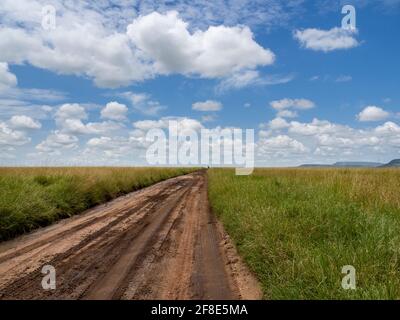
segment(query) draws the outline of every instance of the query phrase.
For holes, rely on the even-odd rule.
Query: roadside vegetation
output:
[[[194,169],[172,168],[37,168],[0,168],[0,241],[6,240],[39,227],[48,225],[60,219],[72,216],[94,206],[108,201],[122,195],[166,179],[193,171]]]
[[[400,299],[400,170],[394,169],[260,169],[250,176],[235,176],[233,170],[223,169],[209,170],[209,193],[212,209],[220,218],[236,244],[240,253],[258,278],[262,286],[265,299]],[[344,276],[341,272],[344,265],[353,265],[356,270],[356,290],[344,290],[341,285]]]

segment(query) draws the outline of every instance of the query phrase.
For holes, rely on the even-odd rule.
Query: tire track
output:
[[[0,299],[6,299],[217,299],[234,299],[242,297],[222,244],[222,236],[209,209],[207,194],[207,183],[205,170],[194,173],[165,181],[115,200],[105,205],[99,206],[77,217],[71,218],[27,236],[0,245]],[[48,264],[55,267],[57,288],[53,290],[44,290],[41,286],[43,275],[41,271],[42,266]]]

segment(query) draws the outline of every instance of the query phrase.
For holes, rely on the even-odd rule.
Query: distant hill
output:
[[[333,167],[379,167],[384,165],[385,164],[374,162],[335,162],[337,163],[333,164]]]
[[[330,168],[328,167],[335,168],[379,168],[396,167],[400,167],[400,159],[395,159],[386,164],[375,162],[350,162],[352,161],[346,162],[337,162],[333,164],[304,164],[299,166],[299,167],[306,168]]]
[[[382,167],[400,167],[400,159],[395,159],[393,160],[388,163],[381,166]]]
[[[384,166],[384,164],[383,163],[371,162],[354,162],[348,161],[350,162],[337,162],[333,164],[306,164],[300,165],[300,167],[307,168],[325,168],[329,167],[336,168],[374,168]]]
[[[306,168],[319,168],[328,167],[332,167],[332,165],[322,164],[302,164],[304,165],[300,165],[299,167]]]

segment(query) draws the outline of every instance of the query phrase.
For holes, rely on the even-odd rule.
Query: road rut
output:
[[[255,299],[260,298],[260,292],[257,282],[238,257],[230,240],[217,220],[210,211],[207,196],[207,179],[205,171],[199,171],[191,174],[170,179],[127,195],[51,226],[0,245],[0,299]],[[56,290],[46,290],[42,289],[42,280],[44,276],[41,272],[43,265],[52,265],[56,271]]]

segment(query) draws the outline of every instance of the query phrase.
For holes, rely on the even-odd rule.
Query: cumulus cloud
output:
[[[375,132],[379,134],[385,135],[389,135],[393,134],[395,135],[400,134],[400,126],[393,122],[389,121],[382,125],[375,128]]]
[[[309,123],[303,123],[296,121],[291,122],[288,130],[292,133],[307,136],[319,134],[323,134],[325,133],[332,134],[341,130],[344,131],[348,128],[347,127],[335,124],[325,120],[320,120],[315,118]]]
[[[155,69],[162,74],[179,73],[187,75],[197,75],[207,78],[221,77],[245,69],[253,69],[257,67],[272,64],[275,58],[274,54],[268,49],[264,49],[254,41],[254,37],[250,29],[244,26],[229,27],[223,26],[211,26],[205,31],[197,30],[191,33],[186,22],[180,19],[176,11],[171,11],[164,14],[155,12],[138,18],[129,26],[127,34],[144,56],[153,60]]]
[[[388,118],[390,114],[386,111],[379,107],[375,106],[367,106],[357,115],[357,119],[362,122],[375,121],[379,121],[384,120]]]
[[[15,130],[9,127],[6,123],[2,122],[0,122],[0,146],[21,146],[30,142],[31,140],[23,131]]]
[[[329,30],[324,30],[313,28],[306,29],[302,30],[294,30],[294,38],[298,40],[302,47],[313,50],[318,51],[330,52],[331,51],[343,49],[349,49],[355,47],[359,45],[359,43],[355,37],[358,31],[351,29],[347,29],[336,27]]]
[[[178,121],[178,130],[184,130],[188,129],[197,131],[203,128],[203,125],[198,121],[194,119],[183,117],[164,117],[158,120],[145,120],[134,122],[133,125],[134,128],[145,131],[152,129],[167,129],[169,125],[169,121]]]
[[[75,104],[65,104],[59,107],[55,115],[56,124],[62,133],[73,134],[73,135],[100,134],[109,133],[118,130],[122,128],[122,124],[113,121],[93,122],[84,123],[83,120],[87,120],[88,115],[85,109],[82,105],[74,103]],[[114,121],[116,120],[117,114],[111,112],[114,111],[116,106],[119,112],[124,109],[111,102],[111,108],[103,108],[101,115],[103,118],[107,115],[109,120],[112,116]],[[107,109],[107,113],[102,112]],[[121,117],[121,114],[117,115]]]
[[[204,31],[197,29],[190,31],[188,23],[181,19],[176,11],[146,13],[131,20],[131,24],[124,30],[115,25],[118,16],[103,16],[110,13],[106,8],[96,11],[92,10],[95,5],[63,2],[57,2],[57,28],[49,32],[40,28],[33,28],[41,18],[41,12],[44,2],[37,0],[16,3],[7,0],[1,7],[2,27],[0,31],[0,61],[13,64],[28,63],[36,67],[50,70],[59,74],[70,74],[92,78],[97,86],[111,88],[125,86],[135,82],[153,78],[158,75],[176,73],[188,76],[200,76],[206,78],[220,78],[242,70],[248,70],[273,63],[274,55],[269,49],[265,49],[256,42],[250,29],[243,26],[213,26]],[[7,72],[5,82],[10,85],[15,79]],[[4,65],[0,68],[5,69]]]
[[[107,104],[105,108],[101,110],[101,117],[105,119],[109,119],[118,121],[122,121],[126,120],[126,116],[128,111],[128,109],[125,104],[121,104],[117,102],[111,102]]]
[[[55,115],[58,119],[62,120],[69,119],[85,119],[87,118],[87,114],[85,110],[85,108],[80,105],[75,103],[76,104],[65,104],[61,106],[58,110]]]
[[[40,129],[41,127],[41,123],[35,120],[30,117],[23,115],[19,116],[13,116],[9,121],[10,124],[13,128],[18,129],[24,130],[25,129]]]
[[[0,91],[11,87],[15,87],[17,84],[17,79],[15,75],[9,71],[8,63],[0,62]]]
[[[136,93],[128,91],[118,94],[118,96],[125,99],[131,103],[133,109],[138,112],[145,115],[150,116],[157,116],[161,112],[167,108],[167,107],[161,104],[156,100],[152,99],[151,95],[144,93]]]
[[[298,115],[298,113],[294,111],[290,110],[281,110],[277,113],[277,117],[284,118],[296,118]]]
[[[284,111],[282,110],[293,108],[293,109],[304,110],[310,109],[315,107],[315,103],[313,101],[306,99],[290,99],[287,98],[279,100],[271,101],[270,104],[272,108],[278,111]],[[289,115],[293,116],[293,113]]]
[[[220,111],[222,108],[223,107],[221,103],[217,101],[209,100],[202,102],[197,102],[192,105],[192,109],[198,111]]]
[[[74,149],[78,147],[78,143],[79,141],[77,137],[72,135],[66,134],[56,130],[50,134],[47,138],[36,146],[36,149],[40,152],[50,153],[57,152],[61,149]]]
[[[146,138],[146,135],[149,130],[156,129],[162,130],[167,134],[169,127],[170,121],[177,122],[178,136],[183,137],[190,131],[194,131],[198,132],[205,127],[197,120],[185,117],[163,117],[157,120],[143,120],[134,122],[133,125],[134,130],[129,133],[129,137],[119,136],[112,137],[108,136],[104,136],[90,139],[87,143],[87,147],[84,152],[87,155],[96,155],[103,156],[108,159],[119,159],[127,156],[132,157],[142,157],[144,158],[146,149],[152,142]]]
[[[108,149],[112,149],[113,147],[112,142],[111,144],[112,140],[110,137],[102,137],[98,138],[94,138],[90,139],[87,143],[88,146],[97,148]]]
[[[314,119],[310,122],[288,121],[281,119],[274,119],[268,123],[260,125],[259,140],[257,143],[257,163],[268,165],[278,165],[284,163],[287,165],[296,165],[304,163],[330,163],[338,161],[376,161],[384,162],[398,157],[400,141],[400,126],[396,123],[389,121],[375,128],[359,129],[346,125],[334,123],[326,120]]]
[[[93,78],[96,84],[101,87],[115,87],[128,84],[133,81],[142,80],[147,77],[151,77],[152,73],[148,66],[140,63],[132,49],[126,34],[109,34],[103,26],[98,24],[78,23],[74,20],[71,21],[72,25],[65,19],[60,18],[56,29],[51,32],[36,32],[6,27],[0,30],[0,60],[6,61],[10,63],[20,63],[27,62],[34,66],[63,74],[85,75]]]
[[[140,134],[139,136],[121,137],[113,137],[103,136],[99,138],[93,138],[88,141],[86,145],[88,147],[84,150],[84,154],[89,155],[99,155],[108,159],[118,159],[127,156],[131,158],[138,155],[143,153],[145,151],[145,147],[150,143],[146,141],[144,134]]]
[[[92,122],[84,123],[79,119],[66,119],[61,126],[61,131],[67,133],[80,135],[80,134],[84,135],[89,134],[95,135],[109,133],[120,129],[123,127],[117,123],[112,121],[98,122]]]
[[[279,117],[272,120],[268,123],[268,127],[272,130],[278,130],[289,127],[289,123],[284,119]]]
[[[302,143],[286,135],[278,135],[278,136],[267,138],[261,138],[257,144],[257,149],[259,154],[263,155],[286,156],[290,154],[294,154],[303,153],[307,152],[308,150]]]

